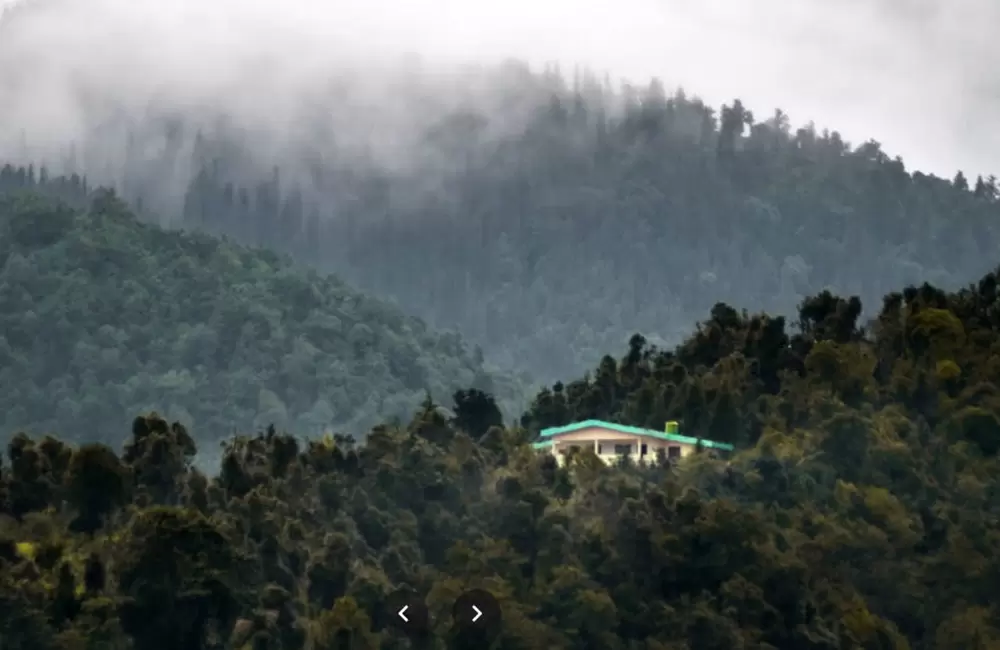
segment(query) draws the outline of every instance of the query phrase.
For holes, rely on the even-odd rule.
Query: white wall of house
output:
[[[590,427],[569,433],[560,435],[552,438],[553,445],[547,449],[556,456],[558,463],[563,464],[566,454],[571,448],[590,449],[607,463],[614,463],[627,451],[634,460],[656,461],[657,449],[662,448],[668,457],[684,457],[695,451],[695,445],[663,440],[647,436],[632,435],[598,427]]]

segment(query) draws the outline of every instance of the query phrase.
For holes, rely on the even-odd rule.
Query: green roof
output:
[[[731,451],[735,450],[733,445],[714,441],[675,434],[671,434],[661,431],[630,426],[593,419],[573,423],[558,427],[552,427],[544,429],[539,433],[542,438],[550,438],[587,428],[596,427],[615,431],[621,433],[649,437],[685,444],[696,445],[700,443],[703,447]],[[534,443],[535,448],[544,448],[550,446],[553,441],[549,440],[545,440]]]

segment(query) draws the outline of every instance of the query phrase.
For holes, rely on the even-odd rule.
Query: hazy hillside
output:
[[[456,334],[438,334],[392,307],[347,288],[335,278],[298,270],[271,253],[243,248],[202,234],[168,232],[140,222],[107,192],[98,191],[86,208],[80,179],[31,179],[37,189],[67,196],[77,207],[30,192],[0,192],[0,418],[1,433],[58,431],[70,439],[118,442],[117,424],[131,413],[154,409],[195,427],[208,440],[270,424],[315,434],[337,425],[362,430],[382,418],[409,413],[428,391],[443,400],[456,389],[477,386],[511,398],[510,385],[494,382]],[[0,172],[0,184],[10,180],[12,171]]]
[[[433,109],[444,115],[406,141],[407,156],[388,168],[383,151],[360,155],[345,116],[329,117],[338,93],[321,94],[313,114],[295,119],[300,138],[275,151],[262,132],[176,113],[108,125],[115,131],[48,164],[54,169],[89,171],[116,184],[123,196],[163,224],[204,229],[281,251],[397,304],[436,327],[456,330],[481,347],[492,362],[551,381],[595,364],[604,350],[623,344],[634,330],[672,345],[718,300],[792,316],[803,297],[827,288],[871,302],[900,284],[928,281],[953,289],[987,270],[1000,243],[996,179],[942,179],[910,172],[872,141],[852,148],[836,134],[792,128],[785,114],[755,115],[737,101],[718,112],[681,93],[669,95],[657,84],[619,92],[586,76],[569,81],[553,73],[537,74],[513,64],[501,69],[469,73],[475,87],[492,88],[496,96],[455,110]],[[437,114],[413,98],[413,88],[399,97],[419,115]],[[513,106],[508,117],[495,106]]]
[[[552,381],[579,373],[638,330],[656,342],[677,343],[717,300],[791,316],[802,298],[826,288],[873,303],[895,286],[926,281],[952,289],[987,271],[1000,241],[995,181],[988,176],[995,107],[991,84],[995,6],[982,0],[860,3],[768,0],[766,8],[707,2],[628,0],[612,10],[600,3],[487,3],[291,0],[283,4],[229,0],[30,0],[0,19],[0,145],[0,160],[84,175],[94,184],[111,184],[151,220],[230,234],[239,240],[287,252],[381,298],[391,298],[435,327],[459,331],[496,363]],[[944,179],[908,173],[915,159],[923,169],[954,169],[961,150],[977,173]],[[680,81],[713,97],[708,104],[674,90]],[[810,127],[812,118],[851,137]],[[669,76],[663,83],[649,81],[653,69]],[[912,151],[905,165],[893,155]],[[893,143],[886,150],[868,137]]]
[[[495,23],[501,4],[382,0],[28,0],[0,17],[0,442],[0,650],[996,650],[1000,645],[1000,189],[994,176],[941,178],[913,172],[875,141],[858,142],[735,99],[716,109],[659,81],[621,85],[598,74],[465,55],[507,48],[504,39],[476,38],[446,5],[483,8],[465,17]],[[893,109],[893,130],[953,155],[973,140],[981,161],[991,160],[996,3],[775,1],[738,8],[732,0],[510,3],[508,30],[523,41],[662,53],[664,65],[716,71],[705,84],[769,77],[768,84],[823,87],[811,100]],[[733,443],[736,452],[606,465],[588,450],[570,452],[564,464],[530,446],[540,429],[592,417],[652,428],[677,419],[684,434]],[[458,626],[456,599],[472,588],[493,593],[503,617],[481,629]],[[406,640],[392,629],[400,590],[428,605],[427,634]],[[789,41],[798,76],[775,53]]]
[[[722,108],[720,120],[711,109],[682,95],[667,97],[658,86],[616,97],[584,84],[561,90],[559,80],[549,80],[549,98],[521,130],[496,142],[477,143],[475,133],[488,129],[490,114],[456,115],[434,132],[446,159],[463,159],[463,166],[433,190],[423,190],[412,177],[354,170],[347,177],[334,165],[313,169],[312,189],[301,189],[296,175],[279,173],[261,185],[241,187],[224,152],[205,143],[194,155],[207,161],[186,195],[185,221],[290,250],[400,304],[434,323],[453,325],[503,364],[556,378],[596,363],[602,351],[622,344],[635,329],[674,344],[717,300],[792,315],[803,297],[827,288],[873,302],[894,286],[927,280],[954,289],[987,270],[1000,243],[1000,215],[994,182],[914,176],[872,142],[851,149],[837,135],[792,128],[781,113],[756,120],[739,102]],[[543,78],[526,76],[526,89],[545,84]],[[617,101],[625,101],[624,113],[613,117]]]
[[[428,403],[407,424],[375,427],[362,446],[340,437],[307,443],[277,433],[229,441],[216,478],[188,467],[198,433],[153,417],[136,418],[122,453],[99,445],[67,446],[56,439],[15,439],[0,471],[0,636],[7,647],[37,650],[132,647],[138,650],[359,650],[445,649],[759,650],[988,650],[1000,643],[996,588],[1000,573],[1000,393],[997,389],[1000,315],[996,272],[954,294],[926,285],[886,296],[873,331],[857,328],[858,302],[821,294],[806,302],[801,331],[786,327],[781,317],[742,315],[724,304],[676,350],[654,350],[637,337],[621,359],[606,358],[592,376],[541,393],[524,421],[530,426],[595,415],[643,425],[681,412],[684,431],[726,430],[743,449],[726,462],[702,453],[673,464],[606,466],[586,450],[563,467],[527,446],[531,431],[496,427],[495,409],[484,395],[458,405],[452,423]],[[495,644],[460,632],[451,615],[458,596],[472,587],[490,590],[503,608]],[[430,635],[414,645],[389,628],[391,596],[404,588],[426,602],[431,616]],[[228,396],[213,396],[221,413],[228,410]],[[159,240],[187,241],[149,230]]]

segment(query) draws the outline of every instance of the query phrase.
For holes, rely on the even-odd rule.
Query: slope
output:
[[[638,330],[659,343],[676,344],[717,300],[793,317],[799,301],[826,288],[873,304],[896,287],[927,280],[950,290],[987,271],[1000,240],[996,183],[992,178],[948,180],[912,172],[874,141],[850,145],[836,132],[795,126],[781,110],[760,115],[738,101],[716,109],[683,92],[668,93],[660,84],[616,88],[582,74],[572,79],[515,65],[484,71],[467,85],[491,89],[495,102],[467,102],[460,111],[443,112],[408,154],[405,169],[387,169],[339,145],[348,128],[338,111],[337,94],[315,96],[316,109],[294,123],[307,136],[274,153],[265,149],[263,133],[177,114],[138,117],[113,136],[126,144],[109,163],[123,196],[172,222],[183,212],[183,226],[227,234],[241,241],[288,252],[378,296],[389,297],[433,325],[454,327],[496,362],[552,381],[584,371]],[[110,137],[77,146],[76,160],[101,160]],[[423,119],[428,109],[403,94],[383,101],[403,104]],[[66,161],[50,160],[54,166],[72,165],[68,142]],[[93,176],[101,170],[94,164],[81,170]]]
[[[452,605],[466,589],[489,589],[502,605],[499,648],[636,650],[765,648],[777,650],[979,650],[1000,644],[996,589],[1000,573],[1000,393],[997,386],[1000,309],[996,272],[955,294],[927,285],[888,294],[871,332],[857,328],[858,301],[822,294],[806,302],[801,330],[786,331],[781,317],[739,314],[723,305],[676,350],[651,350],[638,338],[618,363],[608,358],[590,379],[566,384],[563,412],[543,414],[541,403],[527,417],[575,418],[599,413],[641,425],[683,394],[725,395],[764,435],[744,437],[742,452],[725,461],[700,453],[676,463],[605,465],[586,450],[563,467],[529,448],[525,429],[457,427],[429,403],[407,423],[376,427],[361,446],[342,438],[304,443],[288,436],[265,434],[228,441],[218,475],[208,478],[186,462],[193,450],[187,430],[156,417],[138,417],[123,451],[18,438],[8,451],[0,483],[0,635],[14,647],[61,650],[95,644],[153,650],[230,647],[384,649],[412,646],[388,626],[392,592],[405,587],[427,602],[435,638],[453,637]],[[730,417],[729,408],[711,398],[682,409],[685,430]],[[453,639],[422,647],[490,648]]]
[[[246,430],[271,424],[313,433],[335,426],[363,427],[380,418],[410,411],[428,390],[439,398],[460,387],[479,386],[506,394],[511,387],[493,381],[456,335],[432,332],[420,321],[346,287],[335,278],[296,270],[274,254],[244,248],[201,234],[171,233],[140,222],[110,193],[99,189],[85,210],[33,193],[0,193],[0,409],[2,430],[62,431],[76,440],[107,440],[125,414],[157,408],[215,438],[228,435],[234,427]],[[58,194],[61,189],[79,205],[86,189],[78,179],[42,179],[38,185]]]
[[[687,435],[732,443],[742,448],[781,446],[783,431],[813,439],[810,427],[838,426],[837,430],[823,436],[843,478],[856,473],[874,441],[863,440],[866,431],[882,431],[896,417],[921,431],[922,440],[937,447],[952,445],[978,456],[996,458],[1000,449],[1000,394],[994,381],[1000,368],[1000,298],[997,269],[961,291],[947,292],[927,283],[885,295],[882,308],[866,328],[859,323],[863,305],[855,296],[847,299],[825,292],[805,299],[798,310],[797,327],[789,327],[785,317],[739,311],[723,303],[715,304],[708,318],[675,349],[660,348],[635,334],[621,360],[606,355],[585,377],[541,389],[520,421],[529,431],[594,418],[659,429],[666,420],[682,420]]]

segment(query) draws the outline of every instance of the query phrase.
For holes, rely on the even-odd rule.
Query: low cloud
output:
[[[431,105],[450,105],[478,91],[455,71],[460,66],[520,58],[537,65],[556,61],[568,72],[577,64],[641,82],[658,75],[669,87],[681,85],[715,105],[739,97],[761,116],[780,106],[799,124],[812,120],[821,128],[839,129],[853,143],[876,137],[891,154],[902,154],[910,167],[950,176],[957,169],[986,174],[999,167],[995,133],[998,53],[991,31],[1000,18],[1000,7],[985,0],[928,1],[784,0],[738,3],[727,0],[566,0],[483,2],[448,0],[283,0],[29,0],[8,13],[0,25],[0,157],[39,156],[94,133],[99,125],[143,113],[152,102],[160,109],[228,113],[251,125],[267,125],[289,134],[317,91],[327,90],[331,78],[352,79],[340,101],[342,124],[367,124],[352,136],[409,143],[405,135],[427,118]],[[400,56],[422,61],[421,74],[399,67]]]

